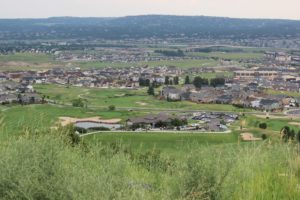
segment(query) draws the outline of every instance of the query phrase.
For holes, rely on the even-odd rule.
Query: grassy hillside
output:
[[[72,117],[77,117],[81,118],[99,116],[105,119],[116,118],[124,119],[128,119],[128,117],[144,114],[143,111],[137,112],[119,111],[117,112],[109,111],[106,108],[93,110],[82,108],[76,108],[69,106],[42,105],[30,105],[28,106],[15,106],[7,107],[1,106],[0,109],[2,110],[1,115],[5,124],[4,125],[0,138],[3,136],[9,137],[13,135],[18,135],[26,130],[37,131],[48,131],[51,127],[56,126],[59,117],[65,117],[63,116]]]
[[[149,151],[153,149],[159,150],[167,155],[177,155],[180,153],[185,153],[186,150],[192,147],[197,147],[204,145],[233,144],[237,144],[238,140],[238,134],[216,134],[208,133],[210,134],[200,133],[142,133],[101,133],[93,135],[87,136],[83,138],[84,141],[93,145],[96,144],[101,144],[105,145],[113,143],[129,145],[133,150],[138,152]]]
[[[239,145],[221,144],[215,145],[194,145],[190,146],[185,143],[177,144],[177,148],[172,156],[160,153],[164,146],[138,152],[132,150],[134,146],[128,143],[108,143],[104,144],[96,143],[90,144],[85,142],[78,145],[71,145],[67,130],[59,130],[61,131],[36,135],[25,134],[19,138],[6,141],[0,141],[0,195],[2,199],[100,199],[151,199],[232,199],[236,200],[271,199],[300,199],[299,182],[300,163],[295,144],[286,144],[254,143]],[[174,156],[176,152],[180,152],[179,156]]]

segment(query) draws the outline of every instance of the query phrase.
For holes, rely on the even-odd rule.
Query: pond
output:
[[[119,124],[107,124],[103,123],[91,122],[76,122],[75,124],[75,128],[76,127],[84,129],[92,129],[96,128],[103,127],[111,129],[117,129],[121,128],[121,125]]]
[[[300,114],[300,110],[298,109],[296,110],[292,110],[287,112],[287,114],[291,115],[295,115],[299,116]]]

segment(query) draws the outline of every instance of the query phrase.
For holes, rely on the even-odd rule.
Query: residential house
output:
[[[181,100],[181,96],[182,92],[181,90],[173,86],[167,86],[163,88],[161,92],[161,97],[163,97],[163,98],[168,100],[179,101]]]
[[[174,117],[169,115],[165,113],[160,113],[156,115],[154,114],[150,114],[146,116],[142,117],[130,118],[126,121],[128,127],[129,126],[146,126],[155,127],[156,125],[157,124],[162,122],[165,123],[170,123],[173,118],[174,120]]]

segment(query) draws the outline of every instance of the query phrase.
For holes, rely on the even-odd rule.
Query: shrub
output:
[[[187,125],[187,120],[183,119],[185,120],[181,120],[177,118],[171,120],[171,125],[177,127]]]
[[[80,99],[76,99],[72,100],[72,106],[75,107],[84,107],[84,103],[82,99],[78,98]]]
[[[265,123],[260,123],[259,126],[259,128],[264,129],[268,128],[267,127],[267,124]]]
[[[74,130],[80,133],[81,134],[87,133],[87,130],[83,128],[78,127],[74,127]]]
[[[300,130],[299,130],[296,136],[296,139],[299,144],[300,142]]]
[[[111,111],[117,110],[115,109],[117,108],[113,105],[111,105],[107,108]]]
[[[94,128],[90,128],[89,130],[96,131],[110,131],[110,129],[106,127],[92,127]]]
[[[266,134],[262,134],[262,136],[261,136],[263,140],[266,140],[267,139],[267,135]]]

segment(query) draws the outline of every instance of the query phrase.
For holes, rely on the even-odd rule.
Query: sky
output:
[[[193,15],[218,16],[240,18],[266,18],[289,19],[300,19],[300,0],[0,0],[0,18],[42,18],[58,16],[99,17],[112,17],[134,15],[157,14],[188,15]]]

